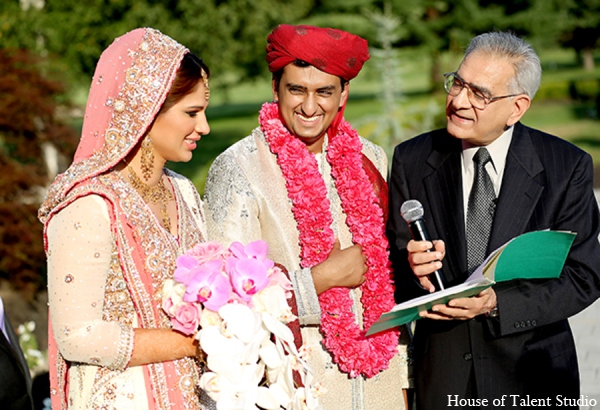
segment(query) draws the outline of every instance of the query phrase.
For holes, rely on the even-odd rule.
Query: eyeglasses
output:
[[[454,72],[444,74],[444,87],[448,94],[454,97],[460,94],[463,88],[467,87],[467,92],[468,100],[475,109],[483,110],[491,103],[502,99],[516,96],[522,94],[522,93],[493,97],[489,96],[488,93],[482,90],[478,87],[467,82],[462,79]]]

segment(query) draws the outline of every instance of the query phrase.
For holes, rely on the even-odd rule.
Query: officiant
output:
[[[541,81],[541,66],[538,56],[529,44],[510,33],[492,32],[477,36],[471,42],[457,71],[445,74],[447,127],[420,135],[397,146],[394,153],[390,182],[390,217],[388,227],[399,301],[408,300],[434,290],[428,275],[440,268],[449,286],[462,283],[490,252],[519,234],[544,229],[575,231],[577,235],[559,279],[515,280],[497,284],[473,297],[454,299],[444,305],[435,305],[416,322],[414,343],[416,398],[418,410],[436,410],[450,406],[449,400],[470,400],[474,404],[486,402],[491,409],[505,394],[544,399],[560,396],[577,399],[580,393],[578,366],[573,338],[567,319],[593,303],[600,295],[600,216],[593,191],[593,166],[591,156],[567,141],[523,125],[520,121],[529,108]],[[410,198],[423,204],[427,228],[433,241],[412,241],[407,223],[401,218],[400,207]]]

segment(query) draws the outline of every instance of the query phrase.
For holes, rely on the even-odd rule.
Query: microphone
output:
[[[411,234],[414,240],[419,241],[431,241],[423,218],[424,212],[422,204],[416,200],[407,200],[402,205],[400,211],[402,218],[408,223]],[[429,277],[434,286],[436,291],[442,290],[446,288],[447,284],[441,271],[436,269]],[[430,248],[428,252],[432,251]]]

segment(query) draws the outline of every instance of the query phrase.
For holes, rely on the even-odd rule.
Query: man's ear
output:
[[[273,78],[272,81],[272,87],[273,101],[276,102],[278,101],[279,97],[278,95],[277,82],[275,78]]]
[[[529,96],[525,94],[523,94],[516,97],[514,102],[512,114],[509,117],[507,121],[507,126],[512,126],[521,119],[530,106],[531,100]]]
[[[345,82],[344,86],[344,90],[342,91],[340,100],[340,104],[338,108],[341,108],[345,106],[348,100],[349,92],[349,86],[350,86],[349,82]]]

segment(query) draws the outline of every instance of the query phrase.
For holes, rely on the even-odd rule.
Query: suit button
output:
[[[526,323],[527,327],[530,327],[532,324],[530,320],[527,320]]]
[[[537,327],[537,321],[536,320],[532,320],[531,323],[531,325],[535,327],[536,325]]]
[[[520,323],[520,327],[525,328],[526,326],[526,325],[525,321],[521,321]]]
[[[520,327],[520,323],[519,322],[515,322],[514,325],[515,328],[519,328]]]
[[[470,353],[466,353],[463,355],[463,359],[466,361],[468,361],[472,360],[472,354]]]

